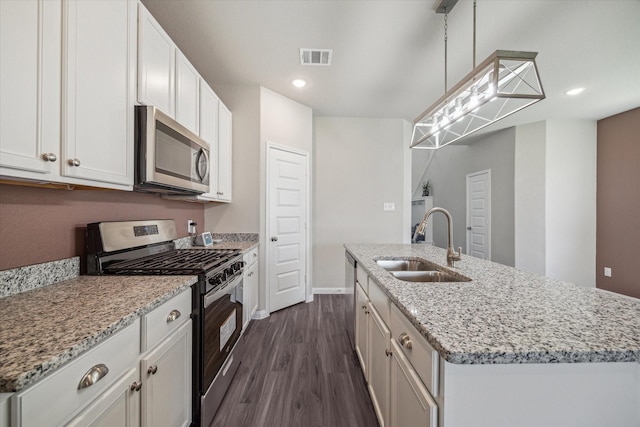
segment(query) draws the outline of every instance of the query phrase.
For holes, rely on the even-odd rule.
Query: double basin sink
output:
[[[454,275],[447,272],[443,271],[435,264],[420,258],[399,258],[397,259],[384,259],[376,260],[377,265],[388,271],[395,277],[400,280],[410,282],[468,282],[472,280],[460,275]]]

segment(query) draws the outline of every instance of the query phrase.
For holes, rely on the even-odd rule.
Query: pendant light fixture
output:
[[[497,50],[479,65],[475,66],[476,10],[476,0],[473,4],[473,70],[451,89],[447,91],[447,15],[458,0],[442,0],[437,9],[436,13],[444,13],[445,31],[445,94],[414,121],[411,148],[428,149],[438,149],[463,138],[495,122],[545,98],[535,61],[538,52],[530,52]]]

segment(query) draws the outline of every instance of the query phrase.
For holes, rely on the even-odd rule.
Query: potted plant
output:
[[[430,182],[430,180],[427,180],[424,184],[423,182],[422,191],[422,196],[428,196],[431,194],[431,190],[432,188]]]

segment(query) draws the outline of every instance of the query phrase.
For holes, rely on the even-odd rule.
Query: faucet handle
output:
[[[462,252],[462,247],[458,247],[458,250],[456,254],[458,260],[462,259],[461,258]]]

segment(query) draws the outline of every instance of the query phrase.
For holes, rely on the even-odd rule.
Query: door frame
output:
[[[467,255],[470,255],[471,235],[467,227],[470,227],[470,214],[469,197],[470,193],[469,182],[470,178],[477,175],[487,174],[487,201],[488,199],[487,208],[487,226],[488,232],[487,239],[489,243],[487,253],[487,260],[491,261],[491,248],[492,244],[491,239],[491,233],[492,229],[491,225],[491,204],[492,200],[491,193],[491,169],[487,169],[467,174],[466,175],[466,197],[465,201],[466,211],[466,224],[465,228],[466,238],[466,251]]]
[[[264,289],[265,293],[265,311],[270,315],[270,288],[271,252],[268,245],[268,240],[271,235],[271,221],[270,202],[271,198],[270,189],[270,167],[272,159],[272,150],[279,150],[303,156],[306,169],[306,173],[305,188],[306,192],[305,235],[305,244],[304,248],[305,252],[305,302],[309,302],[313,301],[312,287],[310,278],[311,264],[311,246],[310,231],[311,215],[310,172],[309,168],[310,162],[310,157],[307,151],[281,145],[266,140],[265,195],[265,201],[264,205],[265,213],[265,232],[264,236],[265,252],[265,285]]]

